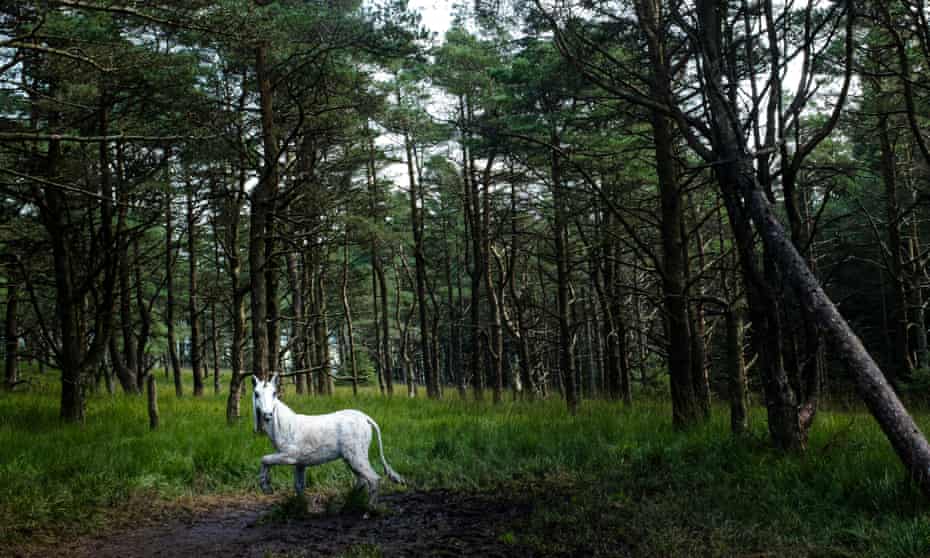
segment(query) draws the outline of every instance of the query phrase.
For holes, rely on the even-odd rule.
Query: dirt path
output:
[[[517,547],[508,541],[508,528],[532,512],[533,504],[495,495],[454,493],[446,491],[391,493],[380,500],[388,511],[384,515],[369,518],[356,514],[344,513],[326,514],[323,498],[311,499],[310,509],[320,511],[306,517],[285,519],[274,513],[275,505],[267,500],[235,500],[226,504],[218,503],[199,512],[171,518],[159,524],[74,542],[66,551],[70,556],[107,558],[140,557],[220,557],[224,558],[241,557],[281,558],[321,556],[383,557],[426,556],[531,556],[535,554],[528,548]]]

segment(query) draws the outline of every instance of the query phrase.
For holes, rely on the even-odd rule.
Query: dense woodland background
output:
[[[791,452],[805,449],[823,399],[847,400],[858,390],[917,484],[930,494],[930,448],[897,396],[921,404],[930,386],[926,317],[930,88],[930,24],[923,0],[782,3],[769,0],[482,2],[460,6],[446,35],[431,36],[405,2],[223,1],[119,3],[93,0],[0,1],[0,251],[6,388],[25,391],[48,374],[60,374],[60,419],[82,423],[91,390],[140,394],[157,379],[173,381],[177,397],[225,392],[227,421],[236,421],[246,376],[280,373],[299,395],[330,396],[336,384],[376,388],[386,396],[492,399],[563,398],[573,415],[584,399],[604,398],[635,406],[638,398],[670,393],[674,425],[683,429],[708,420],[715,400],[729,402],[733,433],[746,432],[749,400],[764,404],[771,445]],[[194,393],[186,393],[181,367],[192,369]]]

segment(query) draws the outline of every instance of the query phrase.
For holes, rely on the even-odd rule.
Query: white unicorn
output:
[[[382,463],[386,474],[391,481],[401,484],[406,482],[388,464],[384,456],[380,430],[376,422],[364,413],[356,410],[345,410],[323,415],[302,415],[296,413],[277,398],[277,374],[267,381],[262,381],[253,376],[253,408],[254,428],[256,432],[263,431],[268,435],[277,452],[263,456],[261,460],[260,485],[265,493],[272,493],[269,474],[271,465],[295,465],[295,489],[298,495],[302,495],[305,487],[305,473],[307,465],[317,465],[342,458],[357,477],[356,486],[366,488],[371,503],[376,501],[380,478],[369,462],[368,456],[373,427],[377,436]]]

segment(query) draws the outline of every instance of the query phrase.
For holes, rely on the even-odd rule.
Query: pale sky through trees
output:
[[[444,34],[451,24],[453,11],[453,4],[452,0],[412,0],[408,3],[410,8],[421,13],[423,18],[422,24],[437,34],[437,38],[441,41]]]

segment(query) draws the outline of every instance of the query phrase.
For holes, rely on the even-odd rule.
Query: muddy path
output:
[[[170,557],[221,558],[244,557],[279,558],[326,556],[348,556],[355,557],[474,556],[495,557],[540,555],[537,551],[514,542],[512,532],[533,513],[534,502],[496,494],[474,494],[436,490],[388,494],[380,500],[386,512],[371,516],[343,511],[327,512],[331,497],[313,496],[309,498],[309,513],[297,518],[281,511],[285,497],[238,499],[227,502],[218,501],[195,511],[170,515],[159,522],[133,529],[123,529],[104,536],[80,539],[58,547],[58,552],[77,557]]]

